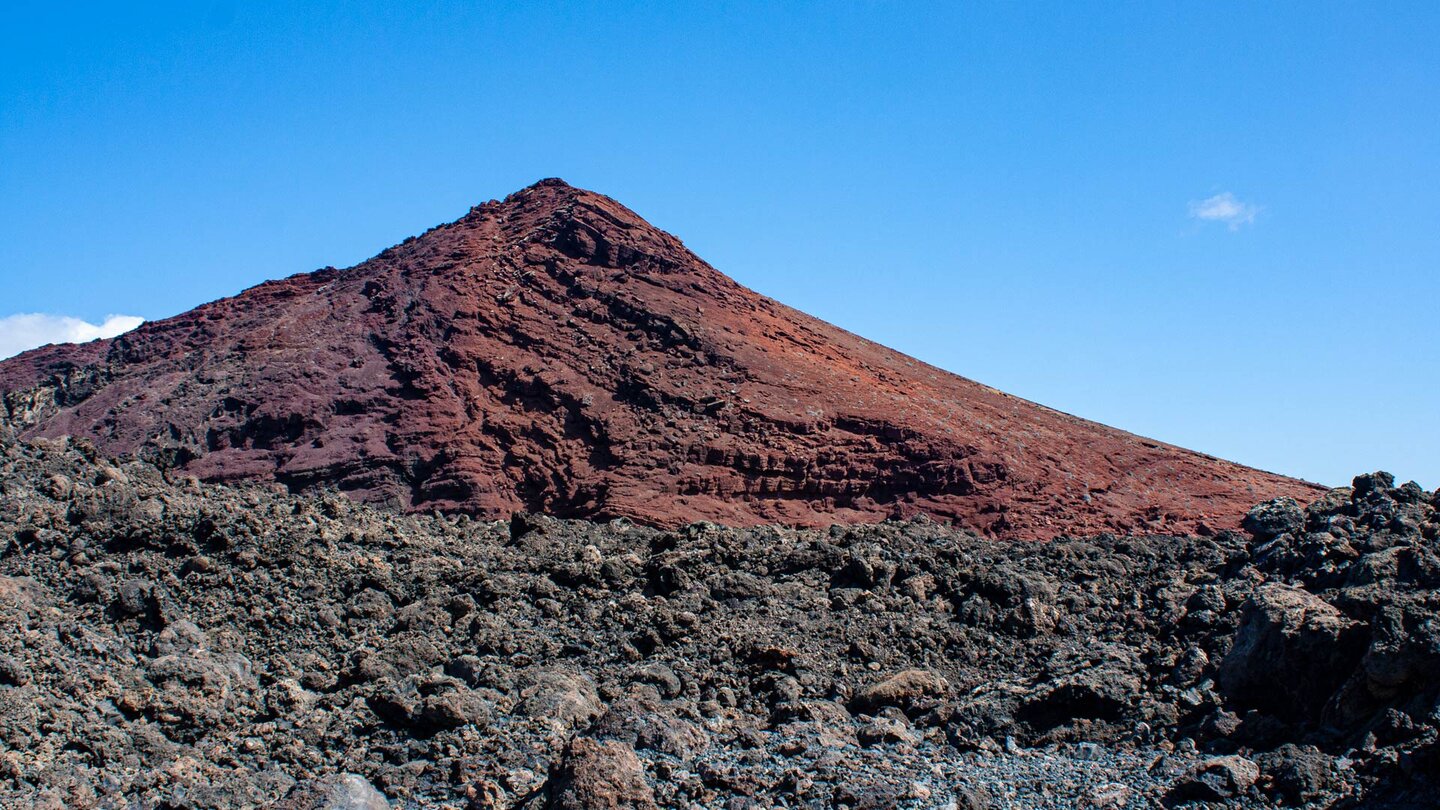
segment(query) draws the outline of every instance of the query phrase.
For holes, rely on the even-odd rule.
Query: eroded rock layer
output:
[[[332,485],[365,501],[495,516],[525,510],[588,518],[627,517],[662,526],[706,519],[735,524],[825,525],[928,513],[986,533],[1021,538],[1101,531],[1204,531],[1233,527],[1251,503],[1283,495],[1309,500],[1318,488],[1138,437],[1032,404],[919,362],[772,301],[732,281],[629,210],[606,197],[548,179],[343,271],[331,268],[265,284],[109,341],[41,349],[0,364],[1,417],[25,437],[85,436],[110,454],[138,453],[212,480],[271,477],[297,490]]]

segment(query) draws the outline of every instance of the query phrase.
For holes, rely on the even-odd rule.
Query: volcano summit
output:
[[[210,480],[274,479],[297,491],[332,486],[362,500],[411,508],[499,516],[520,510],[596,519],[624,517],[659,526],[706,520],[736,525],[866,522],[924,512],[998,537],[1035,538],[1106,531],[1184,533],[1234,527],[1254,502],[1284,496],[1311,501],[1319,488],[1101,426],[1019,399],[904,356],[745,289],[613,199],[550,179],[491,203],[344,271],[331,268],[267,283],[111,340],[43,348],[0,363],[1,418],[23,437],[86,436],[108,454],[134,453]]]

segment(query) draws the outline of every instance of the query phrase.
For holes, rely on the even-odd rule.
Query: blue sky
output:
[[[161,318],[272,277],[363,260],[386,246],[548,175],[612,195],[676,235],[717,267],[759,291],[950,370],[1071,413],[1257,466],[1335,485],[1376,467],[1440,487],[1440,114],[1440,6],[1433,3],[983,3],[304,3],[200,2],[166,5],[8,3],[0,27],[0,329],[29,340],[36,313],[100,324],[109,314]],[[88,336],[68,321],[52,334]]]

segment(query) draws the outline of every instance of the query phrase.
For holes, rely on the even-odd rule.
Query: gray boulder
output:
[[[1242,520],[1242,528],[1258,539],[1266,539],[1283,534],[1296,532],[1304,526],[1305,518],[1304,512],[1295,500],[1287,497],[1267,501],[1252,508]]]

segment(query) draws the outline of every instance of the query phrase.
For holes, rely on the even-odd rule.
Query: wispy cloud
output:
[[[112,337],[131,330],[143,323],[144,318],[127,315],[108,315],[101,324],[93,324],[78,318],[40,313],[28,313],[11,315],[0,319],[0,360],[33,348],[53,343],[72,343]]]
[[[1242,225],[1252,224],[1260,210],[1259,206],[1241,201],[1232,192],[1224,192],[1202,200],[1189,203],[1190,217],[1204,221],[1223,222],[1231,231],[1238,230]]]

